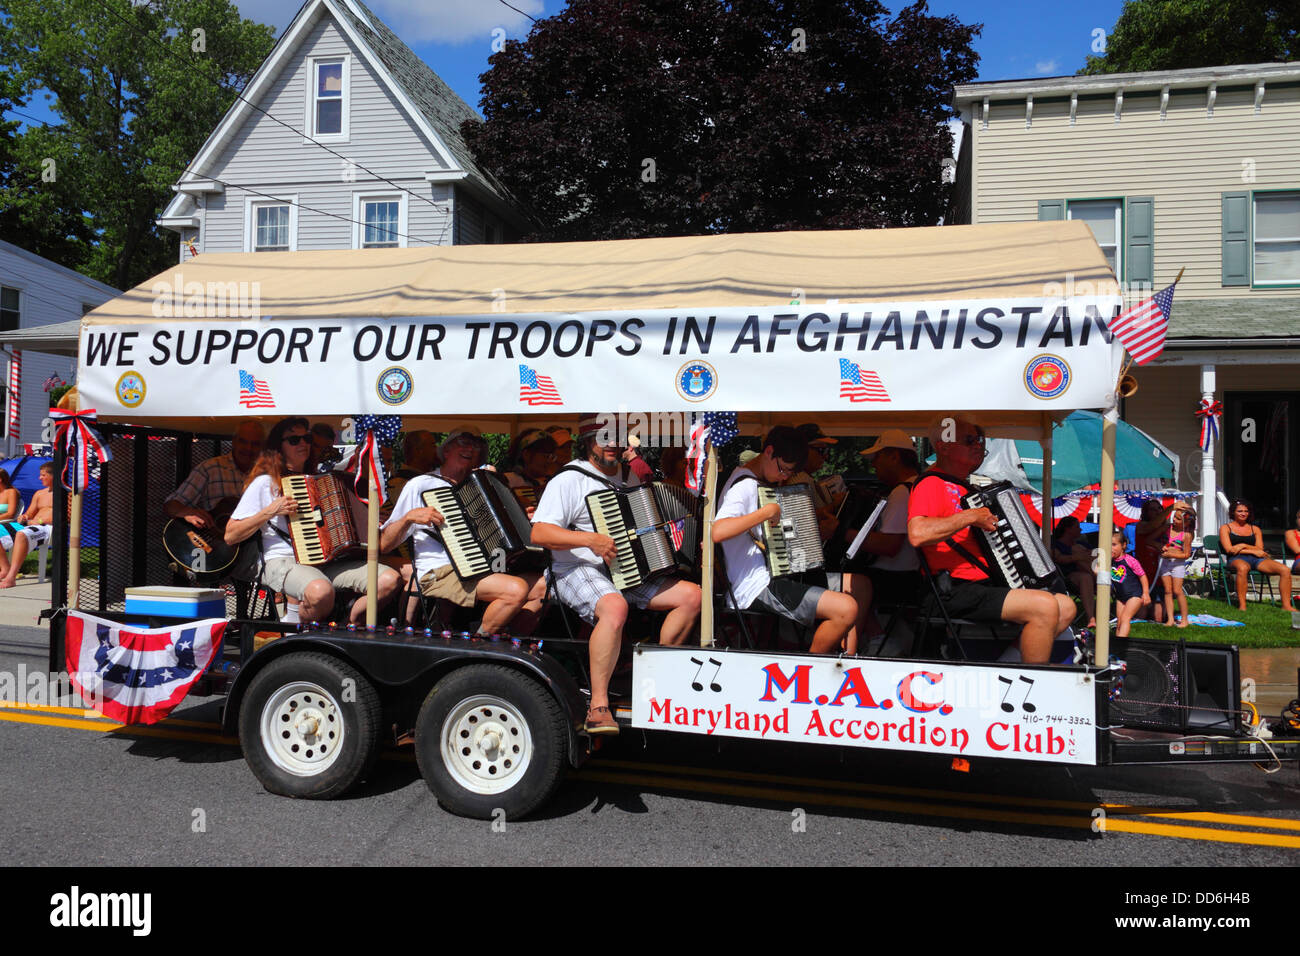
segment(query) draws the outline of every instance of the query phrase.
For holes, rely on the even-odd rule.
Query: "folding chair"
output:
[[[1219,582],[1225,602],[1235,607],[1235,571],[1231,566],[1231,557],[1219,551],[1220,542],[1217,535],[1207,536],[1202,540],[1207,562],[1207,574],[1213,574],[1210,570],[1211,559],[1216,559]],[[1247,593],[1253,593],[1261,603],[1264,599],[1264,589],[1267,588],[1270,604],[1277,600],[1272,581],[1272,576],[1252,569],[1247,575]],[[1212,579],[1212,592],[1214,588]]]
[[[1006,644],[1013,643],[1019,639],[1020,625],[1007,622],[982,622],[951,616],[940,593],[933,573],[924,554],[918,548],[917,552],[923,577],[930,589],[930,600],[922,598],[915,638],[912,649],[912,656],[919,656],[931,629],[937,620],[929,607],[934,607],[939,610],[944,626],[945,641],[940,647],[940,655],[951,659],[954,648],[960,659],[972,659],[961,637],[961,631],[968,629],[987,632],[987,639]]]

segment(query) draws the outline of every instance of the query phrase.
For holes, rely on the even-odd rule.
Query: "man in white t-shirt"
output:
[[[860,575],[849,576],[850,593],[804,583],[785,577],[772,578],[756,539],[758,526],[781,517],[778,502],[759,507],[758,484],[776,485],[798,472],[806,460],[807,444],[802,434],[788,426],[775,426],[765,438],[763,451],[746,465],[735,469],[723,488],[712,527],[713,542],[722,544],[728,574],[737,603],[742,610],[756,606],[807,626],[816,625],[810,650],[814,653],[832,653],[843,647],[849,654],[856,653],[858,638],[870,599],[869,583]]]
[[[285,474],[302,473],[312,449],[307,419],[293,417],[281,420],[270,431],[262,453],[250,472],[253,476],[227,524],[224,535],[227,543],[233,546],[260,532],[263,550],[262,585],[298,600],[299,619],[304,622],[324,621],[333,610],[336,587],[361,593],[351,610],[350,623],[359,624],[365,621],[366,601],[372,598],[382,603],[395,592],[401,576],[391,568],[379,566],[378,595],[366,596],[367,574],[365,558],[343,559],[317,566],[297,564],[286,516],[297,511],[297,501],[282,492],[280,478]],[[364,506],[349,495],[358,535],[364,539],[365,517]]]
[[[491,572],[465,580],[458,576],[442,541],[430,531],[445,524],[444,516],[436,509],[423,504],[423,493],[435,488],[455,486],[480,464],[485,446],[475,427],[463,426],[452,430],[439,449],[442,466],[430,474],[420,475],[406,482],[393,508],[392,515],[382,527],[380,551],[387,552],[414,535],[414,569],[422,594],[446,600],[463,607],[486,603],[479,634],[496,634],[513,621],[519,633],[529,633],[545,598],[545,579],[541,573],[512,574]]]
[[[908,540],[907,527],[909,499],[912,485],[919,474],[919,461],[912,439],[900,429],[891,429],[884,432],[873,445],[860,453],[872,460],[877,475],[882,482],[892,488],[877,525],[863,543],[862,551],[876,556],[867,572],[874,586],[874,592],[886,603],[909,603],[918,597],[920,584],[919,562],[915,550]]]
[[[547,484],[533,516],[532,543],[553,551],[552,569],[558,598],[593,626],[589,642],[591,701],[584,728],[591,734],[617,734],[619,728],[609,709],[608,686],[618,658],[629,605],[668,613],[660,630],[661,645],[681,645],[696,623],[701,603],[700,587],[696,584],[673,578],[658,578],[620,593],[614,586],[605,567],[617,557],[614,539],[596,533],[585,500],[590,492],[639,484],[634,475],[625,483],[619,479],[622,447],[616,442],[601,445],[606,419],[587,415],[580,424],[577,442],[578,460],[559,471]]]

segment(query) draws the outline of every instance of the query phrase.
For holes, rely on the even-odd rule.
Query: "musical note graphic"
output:
[[[717,681],[717,677],[721,667],[722,662],[709,656],[708,662],[716,666],[716,668],[709,685],[711,691],[718,693],[722,692],[722,687]],[[691,656],[690,661],[699,665],[691,684],[693,690],[699,692],[703,691],[703,684],[699,681],[699,677],[704,665],[704,661]]]
[[[1034,713],[1036,709],[1035,705],[1029,703],[1028,698],[1035,681],[1021,675],[1018,680],[1029,685],[1020,704],[1021,708],[1027,713]],[[1015,705],[1008,703],[1006,699],[1010,693],[1014,682],[1005,676],[999,676],[998,680],[1006,684],[1007,688],[1002,697],[1001,709],[1006,713],[1014,712]]]

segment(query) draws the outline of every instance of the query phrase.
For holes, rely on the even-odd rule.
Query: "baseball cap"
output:
[[[816,423],[807,423],[799,425],[796,429],[809,445],[818,444],[836,444],[838,440],[825,435]]]
[[[889,429],[882,433],[874,444],[859,453],[865,456],[874,455],[887,448],[904,449],[914,451],[915,447],[914,442],[906,433],[898,429]]]
[[[477,440],[482,440],[482,434],[480,429],[472,425],[460,425],[450,430],[447,435],[442,444],[447,445],[462,437],[467,436]]]
[[[573,441],[573,436],[568,429],[560,426],[553,426],[545,430],[553,439],[557,446],[562,446]]]

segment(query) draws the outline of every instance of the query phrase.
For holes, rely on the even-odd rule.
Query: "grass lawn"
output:
[[[81,575],[83,579],[99,578],[99,548],[83,548],[81,550]],[[21,574],[34,577],[39,573],[39,556],[35,553],[30,553],[25,560],[20,570]],[[55,558],[52,551],[47,561],[47,576],[52,575]]]
[[[1182,637],[1194,641],[1235,644],[1241,647],[1263,648],[1280,647],[1300,647],[1300,630],[1291,629],[1291,615],[1276,605],[1249,603],[1245,612],[1218,600],[1189,597],[1189,611],[1192,615],[1207,614],[1226,620],[1241,621],[1246,627],[1190,627],[1185,629],[1167,628],[1162,625],[1149,623],[1135,623],[1131,629],[1131,636],[1146,639],[1175,639]]]

